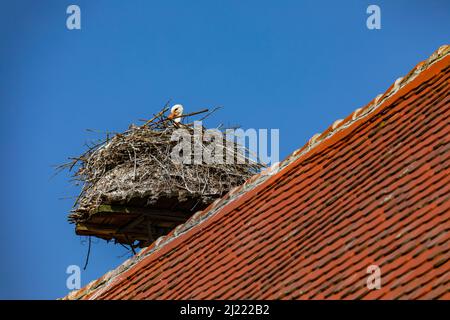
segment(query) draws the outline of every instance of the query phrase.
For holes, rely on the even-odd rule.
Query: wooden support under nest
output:
[[[180,211],[113,205],[101,205],[90,213],[88,220],[76,223],[76,234],[87,236],[94,236],[102,238],[106,240],[114,240],[119,243],[131,245],[138,241],[138,246],[142,247],[147,246],[159,237],[168,233],[178,225],[185,222],[191,215],[192,213]]]

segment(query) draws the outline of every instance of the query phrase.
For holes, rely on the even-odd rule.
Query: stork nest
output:
[[[87,220],[92,212],[101,205],[108,204],[129,205],[139,203],[139,206],[151,207],[161,199],[166,199],[180,203],[195,203],[191,210],[196,206],[204,207],[236,186],[241,185],[245,180],[259,171],[263,165],[257,161],[253,161],[245,154],[246,163],[239,163],[207,164],[203,162],[199,164],[182,164],[172,161],[171,154],[173,147],[179,142],[171,141],[172,133],[180,127],[193,134],[194,129],[192,124],[177,124],[167,118],[166,114],[167,106],[144,124],[140,126],[131,125],[127,131],[108,136],[97,144],[89,146],[87,152],[60,167],[70,169],[74,181],[81,185],[82,189],[69,216],[69,222],[76,223]],[[193,139],[195,143],[200,143],[202,148],[210,148],[219,141],[204,142]],[[230,144],[226,145],[222,143],[216,147],[225,149],[223,155],[228,154]],[[232,141],[233,152],[243,147]],[[183,116],[190,116],[209,111],[204,110]]]

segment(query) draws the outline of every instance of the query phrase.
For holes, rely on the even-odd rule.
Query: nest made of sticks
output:
[[[250,160],[246,155],[246,163],[198,164],[182,164],[173,162],[171,156],[172,149],[177,142],[171,141],[172,133],[180,127],[192,133],[194,129],[192,124],[177,124],[167,118],[166,113],[169,107],[165,106],[160,112],[140,126],[131,125],[125,132],[108,136],[99,143],[88,147],[87,151],[77,158],[71,158],[70,162],[61,167],[71,169],[73,179],[83,186],[80,193],[69,216],[69,221],[73,223],[85,221],[93,210],[102,204],[124,204],[137,203],[145,207],[150,207],[156,204],[160,199],[167,199],[181,203],[196,203],[190,210],[194,210],[195,206],[204,207],[236,186],[240,185],[248,178],[259,171],[263,165],[257,161]],[[218,141],[214,140],[210,142],[198,141],[203,149]],[[184,118],[209,111],[203,110],[183,116]],[[232,146],[233,152],[243,147],[234,142]],[[225,149],[224,156],[229,150],[229,143]]]

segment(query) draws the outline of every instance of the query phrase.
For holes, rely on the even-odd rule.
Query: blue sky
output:
[[[450,40],[450,2],[445,0],[397,1],[261,1],[224,0],[220,1],[80,1],[47,0],[35,1],[1,1],[0,11],[0,120],[2,217],[0,280],[0,299],[53,299],[68,294],[66,267],[72,264],[83,266],[88,247],[65,219],[73,201],[78,189],[70,185],[67,172],[52,178],[53,165],[65,162],[68,157],[82,153],[84,142],[97,138],[85,129],[120,131],[157,111],[168,99],[183,104],[188,111],[220,105],[225,106],[209,120],[210,124],[240,125],[244,128],[280,128],[280,155],[282,159],[301,146],[315,133],[323,131],[336,119],[343,118],[387,89],[393,82]],[[82,286],[116,267],[128,257],[124,248],[99,240],[93,242],[89,266],[82,274]],[[66,29],[66,9],[72,3],[81,7],[81,30]],[[366,9],[372,3],[381,7],[381,30],[368,30]]]

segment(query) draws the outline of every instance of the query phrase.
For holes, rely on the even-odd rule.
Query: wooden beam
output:
[[[153,242],[154,238],[153,236],[152,223],[150,219],[148,217],[146,221],[147,223],[148,238],[150,242]]]
[[[79,235],[92,235],[97,236],[95,235],[101,236],[99,235],[107,236],[113,238],[116,236],[121,235],[116,233],[117,229],[117,228],[108,226],[110,227],[100,226],[95,224],[83,223],[78,223],[76,226],[76,234]],[[137,237],[141,239],[147,239],[147,233],[128,232],[127,234],[131,237]]]
[[[91,210],[91,215],[94,214],[111,213],[137,215],[144,215],[151,218],[158,220],[162,220],[182,222],[186,221],[190,214],[180,211],[175,211],[160,209],[156,209],[136,207],[132,207],[113,205],[101,205],[92,211]]]
[[[142,215],[132,220],[123,226],[117,229],[116,232],[117,233],[123,233],[127,231],[127,230],[131,230],[137,226],[142,223],[146,220],[146,216]]]
[[[137,240],[144,244],[149,244],[154,241],[157,237],[167,234],[178,225],[185,222],[190,215],[186,212],[180,211],[161,210],[152,208],[133,207],[114,205],[100,205],[98,208],[91,212],[90,217],[87,221],[76,223],[76,235],[94,236],[108,240],[114,239],[120,243],[129,244]]]

